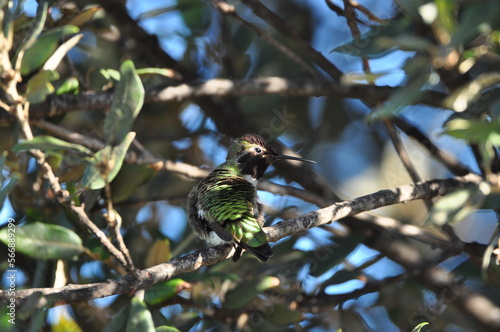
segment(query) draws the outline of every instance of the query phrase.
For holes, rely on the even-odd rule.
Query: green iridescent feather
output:
[[[257,202],[256,191],[253,185],[240,175],[234,162],[229,161],[222,164],[214,170],[211,177],[200,183],[199,187],[200,199],[199,203],[202,208],[204,218],[212,223],[217,223],[230,233],[236,241],[244,243],[251,247],[258,247],[268,243],[265,234],[262,230],[260,224],[258,207],[254,204]]]

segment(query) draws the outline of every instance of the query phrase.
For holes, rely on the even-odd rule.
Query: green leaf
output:
[[[472,263],[470,260],[466,260],[460,264],[452,270],[454,274],[464,279],[480,279],[481,277],[481,270],[476,263]]]
[[[498,23],[498,14],[500,10],[500,1],[467,1],[460,9],[460,14],[459,21],[453,34],[450,44],[451,47],[457,47],[461,44],[469,42],[477,38],[481,32],[481,28],[489,27],[490,29]]]
[[[471,104],[475,109],[477,105],[476,101],[480,98],[483,103],[484,101],[485,97],[481,94],[487,89],[500,83],[500,73],[494,72],[486,73],[480,75],[472,81],[463,87],[458,89],[445,99],[444,106],[457,112],[465,112]]]
[[[83,34],[78,34],[70,38],[59,46],[55,51],[44,64],[42,68],[46,70],[56,70],[59,65],[64,58],[72,48],[76,46],[83,37]]]
[[[28,74],[44,65],[44,64],[57,49],[62,38],[70,34],[74,34],[79,32],[79,28],[71,25],[66,25],[64,26],[58,27],[49,30],[41,34],[41,35],[32,46],[27,49],[22,60],[21,67],[21,74],[24,75]]]
[[[374,109],[367,117],[367,121],[370,123],[382,119],[394,116],[404,108],[404,107],[412,104],[420,98],[424,94],[423,86],[433,77],[427,66],[427,59],[419,56],[409,60],[406,67],[408,75],[407,82],[404,87],[395,91],[384,104]]]
[[[376,59],[384,56],[397,49],[416,51],[414,50],[424,51],[431,47],[431,44],[424,39],[416,36],[408,35],[407,32],[412,22],[404,17],[400,19],[392,21],[385,26],[375,26],[366,34],[358,40],[354,40],[338,47],[330,52],[338,52],[355,56],[364,57],[368,57],[372,59]]]
[[[434,205],[429,215],[424,223],[424,226],[429,225],[434,225],[441,226],[447,224],[452,224],[461,221],[470,214],[477,209],[477,207],[481,205],[485,197],[490,191],[489,185],[485,182],[476,186],[457,190],[437,200]]]
[[[104,121],[104,134],[107,144],[115,145],[122,141],[130,131],[133,123],[143,105],[144,99],[144,88],[140,79],[136,73],[134,65],[132,61],[128,60],[122,63],[120,70],[120,79],[115,90],[113,102],[111,108]]]
[[[59,78],[59,73],[55,71],[51,70],[43,70],[34,75],[28,82],[26,91],[25,96],[29,102],[34,104],[43,102],[46,98],[50,94],[54,93],[55,89],[51,82]]]
[[[93,158],[89,160],[90,162],[86,169],[81,182],[82,187],[88,188],[92,190],[104,188],[106,184],[106,181],[110,183],[116,177],[122,166],[127,151],[135,136],[135,132],[130,132],[118,146],[107,146],[96,153]]]
[[[270,276],[263,277],[255,278],[254,279],[240,283],[233,289],[227,292],[225,298],[224,307],[228,309],[233,309],[240,308],[248,304],[261,293],[268,289],[278,286],[280,282],[278,278]]]
[[[8,194],[22,178],[21,174],[14,172],[16,173],[12,173],[9,181],[6,185],[2,187],[0,182],[0,210],[2,209],[3,205]],[[1,173],[1,168],[0,171]]]
[[[150,75],[152,74],[164,76],[171,78],[175,78],[179,75],[173,70],[168,68],[143,68],[139,69],[136,69],[136,74],[139,75]]]
[[[476,120],[455,119],[447,123],[445,133],[456,138],[465,139],[472,143],[477,143],[483,159],[483,166],[488,170],[495,155],[494,147],[500,145],[500,122],[487,122]]]
[[[35,136],[32,140],[24,141],[16,144],[12,149],[16,153],[20,151],[35,149],[37,149],[49,152],[57,151],[72,150],[78,151],[85,154],[90,155],[94,153],[84,146],[78,144],[70,143],[60,139],[50,136],[42,135],[38,135],[40,136]]]
[[[110,81],[116,81],[116,82],[120,81],[120,72],[114,69],[100,69],[99,73],[106,79]]]
[[[111,195],[113,198],[113,202],[120,202],[125,200],[135,193],[139,187],[147,182],[155,176],[156,172],[150,165],[129,164],[127,163],[122,165],[122,167],[120,171],[115,178],[111,187]]]
[[[177,3],[180,9],[182,7],[181,13],[185,23],[190,30],[194,33],[198,33],[198,32],[207,28],[210,22],[209,17],[207,14],[207,5],[204,1],[196,0],[178,0]]]
[[[15,68],[21,70],[21,73],[23,73],[22,68],[22,64],[26,55],[27,50],[32,48],[33,44],[43,30],[46,21],[48,9],[48,0],[41,0],[38,6],[36,15],[30,29],[17,49],[13,59],[12,63],[15,63]]]
[[[151,313],[147,308],[144,302],[140,301],[138,298],[134,297],[131,301],[131,306],[129,316],[127,321],[126,332],[134,332],[139,331],[150,332],[154,332],[155,330],[153,319]]]
[[[293,324],[297,324],[304,320],[305,316],[301,313],[295,310],[290,309],[289,305],[279,304],[275,304],[271,313],[266,319],[274,325],[281,326],[287,326]]]
[[[4,177],[2,171],[5,164],[6,159],[8,154],[8,151],[2,151],[4,152],[0,153],[0,189],[3,185]]]
[[[79,90],[79,82],[77,78],[75,77],[69,77],[60,84],[56,91],[57,96],[58,95],[65,94],[77,94]]]
[[[429,323],[427,322],[423,322],[421,323],[416,326],[415,327],[412,331],[413,332],[421,332],[424,326],[429,325]]]
[[[9,236],[15,235],[16,250],[36,259],[46,260],[51,259],[58,259],[69,260],[80,254],[83,250],[82,242],[79,236],[70,229],[57,225],[35,222],[20,226],[15,228],[15,233],[8,233],[8,228],[0,229],[0,240],[8,245]]]
[[[462,139],[466,139],[470,142],[476,143],[489,141],[495,145],[500,145],[500,122],[487,122],[476,120],[455,119],[447,123],[444,133],[451,136]]]
[[[159,304],[164,302],[172,298],[182,290],[189,286],[190,284],[181,279],[171,279],[171,280],[161,283],[152,286],[145,291],[145,296],[144,300],[147,304],[152,305]]]
[[[444,33],[448,34],[448,40],[454,31],[456,27],[455,19],[458,3],[453,1],[443,0],[436,0],[434,1],[438,13],[437,18],[439,25],[440,29],[440,33],[444,34]]]
[[[158,332],[181,332],[181,331],[174,327],[170,326],[158,326],[155,331]]]
[[[488,195],[485,198],[480,207],[480,209],[486,209],[497,210],[500,205],[500,193],[494,192],[493,192]]]
[[[360,235],[353,235],[349,237],[335,240],[335,244],[318,248],[312,251],[308,252],[306,258],[303,259],[304,262],[308,262],[310,265],[310,275],[316,277],[320,276],[344,261],[347,256],[349,255],[358,247],[360,239]]]

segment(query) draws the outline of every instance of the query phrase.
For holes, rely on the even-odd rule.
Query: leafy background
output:
[[[346,199],[413,182],[388,137],[392,120],[399,129],[393,132],[403,143],[420,179],[445,178],[463,173],[441,161],[426,144],[429,140],[471,171],[490,179],[498,172],[500,136],[498,90],[500,2],[494,0],[484,1],[368,1],[262,1],[283,20],[281,31],[269,17],[260,17],[246,5],[256,1],[231,2],[239,16],[225,14],[208,1],[130,1],[56,1],[48,11],[38,11],[35,1],[1,2],[3,37],[13,36],[13,48],[0,50],[13,62],[22,56],[18,70],[23,79],[16,86],[35,114],[53,101],[69,95],[81,100],[89,93],[95,93],[89,107],[63,105],[64,112],[32,124],[35,138],[23,141],[20,126],[2,110],[0,132],[2,183],[0,194],[1,252],[7,252],[7,221],[13,217],[17,226],[17,288],[60,287],[67,283],[88,283],[116,279],[125,272],[69,210],[56,203],[34,160],[25,151],[36,148],[44,151],[59,180],[77,204],[82,204],[94,223],[113,239],[105,217],[109,196],[121,222],[121,232],[136,268],[146,268],[203,247],[186,225],[185,199],[199,178],[186,165],[198,166],[201,174],[223,162],[231,137],[255,131],[279,146],[285,146],[318,163],[312,170],[299,172],[277,165],[264,178],[274,183],[302,188],[320,198],[309,203],[299,197],[275,195],[268,190],[259,192],[270,224],[317,209],[321,202],[332,203],[336,196]],[[448,248],[418,241],[407,234],[375,229],[348,220],[281,240],[272,246],[276,255],[265,265],[246,255],[236,264],[228,260],[146,289],[143,300],[128,294],[47,308],[19,310],[15,327],[2,311],[1,330],[97,330],[220,331],[224,330],[397,331],[468,331],[477,329],[477,324],[447,296],[431,291],[410,271],[371,244],[374,234],[390,242],[402,241],[422,254],[422,264],[435,264],[452,273],[455,283],[464,284],[498,304],[499,271],[492,253],[497,244],[498,185],[484,183],[476,188],[461,190],[434,202],[413,202],[374,211],[403,225],[414,225],[452,245]],[[164,87],[219,78],[246,79],[275,76],[291,79],[336,80],[346,85],[403,87],[373,98],[323,96],[245,95],[226,97],[200,97],[158,102],[153,93]],[[267,32],[289,53],[301,59],[300,65],[257,34],[247,23]],[[85,136],[81,141],[72,140],[56,131],[59,127]],[[160,159],[178,163],[180,172],[157,166]],[[95,100],[113,94],[114,102],[104,107]],[[8,90],[1,91],[2,105],[13,105]],[[321,63],[306,46],[315,48],[331,65]],[[401,123],[424,136],[410,138]],[[437,93],[438,101],[425,102],[429,91]],[[344,73],[333,78],[331,63]],[[2,269],[8,270],[6,255],[0,262]],[[323,187],[311,179],[321,175]],[[9,288],[5,272],[2,286]]]

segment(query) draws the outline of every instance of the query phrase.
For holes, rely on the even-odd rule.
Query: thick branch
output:
[[[448,194],[453,190],[477,183],[482,180],[477,175],[467,175],[469,176],[440,180],[435,180],[384,190],[348,201],[340,202],[324,208],[287,221],[282,221],[272,226],[265,228],[269,241],[274,242],[285,237],[299,233],[320,225],[327,224],[339,219],[384,206],[420,199],[425,199]],[[99,283],[79,285],[70,285],[56,289],[50,288],[21,290],[16,292],[14,297],[20,304],[35,292],[42,292],[49,304],[53,300],[68,302],[86,301],[92,299],[104,297],[115,294],[132,292],[137,289],[146,288],[156,283],[167,280],[181,273],[192,271],[208,265],[212,265],[231,256],[230,246],[216,246],[173,259],[169,262],[139,271],[136,278],[130,275],[125,276],[116,280],[103,283]],[[0,302],[5,303],[11,298],[3,290],[0,294]]]
[[[339,202],[322,209],[317,210],[301,216],[290,221],[282,221],[268,228],[266,233],[269,241],[274,242],[284,237],[299,233],[314,227],[330,223],[336,220],[382,207],[399,203],[404,203],[418,199],[428,199],[433,197],[446,195],[452,191],[472,183],[478,183],[482,179],[478,176],[471,174],[465,177],[459,177],[442,180],[433,180],[410,185],[403,186],[392,189],[388,189],[347,201]]]
[[[147,91],[146,102],[161,102],[178,101],[191,98],[211,96],[218,97],[229,97],[255,95],[274,95],[272,94],[291,96],[332,96],[357,99],[362,98],[374,103],[382,102],[399,88],[387,86],[363,85],[344,85],[334,82],[310,79],[289,79],[277,77],[269,77],[246,80],[214,79],[203,82],[196,82]],[[50,95],[44,103],[30,105],[30,119],[39,119],[54,116],[70,111],[94,109],[109,109],[113,100],[113,92],[88,92],[77,95]],[[435,91],[428,91],[419,103],[431,106],[440,107],[442,101],[446,95]],[[13,116],[0,108],[0,123],[9,123],[15,120]]]

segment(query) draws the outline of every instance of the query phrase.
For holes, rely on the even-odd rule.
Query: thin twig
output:
[[[440,162],[449,170],[454,174],[459,176],[467,174],[472,171],[451,155],[445,152],[440,149],[418,128],[412,125],[405,120],[399,117],[393,117],[392,120],[395,125],[402,131],[407,135],[415,139],[426,148],[433,157]]]
[[[128,268],[127,270],[131,272],[132,274],[137,275],[137,272],[130,255],[130,253],[123,239],[121,232],[121,216],[117,215],[114,210],[112,201],[110,184],[106,179],[105,184],[106,207],[107,211],[105,215],[105,219],[107,220],[109,228],[111,229],[118,244],[118,247],[123,254],[127,264]]]
[[[357,19],[356,9],[351,5],[351,1],[347,0],[344,0],[344,11],[345,17],[347,21],[347,24],[355,41],[359,41],[361,37],[361,33],[356,23]],[[371,73],[368,57],[362,55],[361,60],[362,58],[363,69],[366,74],[369,74]],[[367,75],[368,78],[371,75]],[[370,81],[369,83],[374,83]]]
[[[386,22],[382,19],[381,19],[372,12],[358,2],[357,1],[349,0],[349,5],[355,8],[364,14],[371,20],[381,24],[385,24]]]
[[[223,13],[231,16],[243,24],[258,35],[260,37],[268,42],[279,51],[296,63],[315,78],[320,79],[321,77],[318,73],[312,66],[307,63],[294,53],[287,47],[280,42],[269,33],[258,26],[243,19],[236,11],[235,7],[231,5],[224,1],[212,0],[217,8]]]
[[[130,163],[141,164],[149,164],[157,171],[164,170],[173,172],[184,175],[190,178],[202,178],[208,175],[208,171],[192,165],[180,162],[175,162],[155,157],[145,148],[140,156],[132,151],[128,151],[124,160]],[[44,129],[59,137],[71,142],[83,145],[94,150],[99,150],[105,147],[105,143],[99,140],[74,132],[68,130],[62,127],[43,120],[36,120],[31,122],[36,126]],[[141,144],[137,142],[136,144]]]
[[[263,20],[285,36],[291,39],[295,45],[303,51],[306,55],[309,58],[319,66],[335,80],[339,81],[343,73],[325,57],[321,53],[316,50],[288,24],[265,6],[257,0],[241,0],[245,5],[252,9],[253,12]]]
[[[421,179],[414,166],[405,147],[398,134],[394,125],[391,120],[385,119],[382,122],[392,142],[398,156],[401,161],[406,169],[411,178],[414,183],[417,183],[421,181]],[[432,209],[432,204],[429,200],[424,200],[428,210]]]

